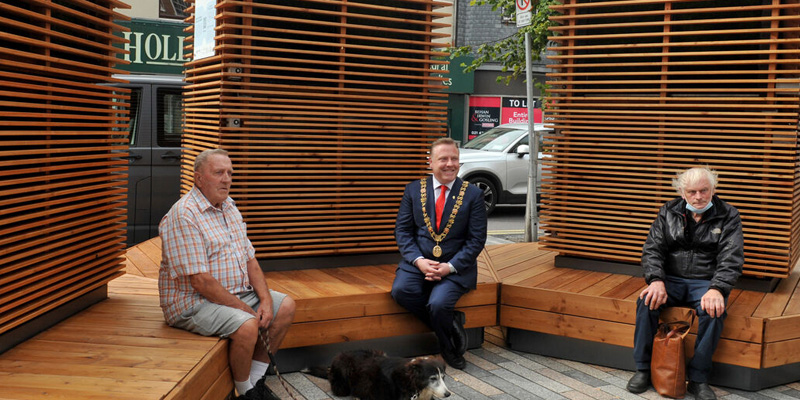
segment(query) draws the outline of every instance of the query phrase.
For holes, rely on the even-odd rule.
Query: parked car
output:
[[[498,126],[472,139],[463,146],[460,152],[460,159],[461,167],[458,176],[476,185],[483,190],[487,213],[491,213],[497,204],[525,204],[527,196],[530,153],[528,130],[528,123],[512,123]],[[534,129],[539,135],[539,140],[541,144],[541,133],[550,130],[542,124],[535,124]],[[538,158],[542,159],[541,146]],[[538,170],[541,179],[541,164]],[[540,188],[540,181],[535,187]]]
[[[158,225],[161,219],[180,196],[180,167],[183,108],[182,97],[184,83],[181,76],[165,75],[122,75],[118,77],[130,82],[114,86],[131,88],[128,131],[130,140],[127,200],[127,245],[133,245],[158,235]]]

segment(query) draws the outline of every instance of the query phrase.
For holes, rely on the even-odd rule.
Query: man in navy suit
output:
[[[451,138],[440,138],[431,144],[429,164],[433,176],[411,182],[406,187],[396,220],[395,237],[403,259],[398,266],[391,294],[393,298],[431,328],[435,332],[443,358],[452,368],[463,369],[467,363],[463,356],[467,347],[463,313],[455,311],[455,305],[459,298],[471,289],[475,289],[477,281],[477,257],[484,247],[487,235],[487,217],[482,191],[457,177],[460,166],[458,145]]]

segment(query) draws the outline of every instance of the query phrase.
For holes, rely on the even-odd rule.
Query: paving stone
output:
[[[800,399],[800,391],[799,389],[795,389],[789,388],[789,389],[781,391],[780,393],[792,397],[790,398]]]
[[[521,353],[525,357],[531,360],[548,368],[558,371],[566,371],[572,368],[560,362],[556,359],[535,354]]]
[[[491,372],[471,362],[468,362],[463,372],[469,373],[471,375],[477,377],[482,377],[491,376]],[[451,372],[455,374],[459,370],[452,368],[447,368],[446,372],[449,374]],[[492,364],[491,364],[492,369],[500,368]]]
[[[613,396],[601,390],[597,387],[589,385],[583,382],[577,380],[566,374],[571,372],[575,373],[580,372],[575,370],[569,371],[563,373],[548,369],[544,369],[536,372],[551,379],[556,380],[576,391],[583,393],[590,396],[595,399],[613,399]],[[599,386],[607,385],[604,382]],[[567,396],[563,392],[562,395]]]
[[[459,383],[453,385],[453,387],[448,386],[451,392],[459,396],[464,399],[471,400],[479,400],[490,399],[486,396],[465,384],[459,382]],[[452,395],[448,400],[454,398]]]
[[[534,370],[545,369],[546,367],[528,358],[517,352],[512,351],[498,346],[490,343],[490,344],[483,346],[488,350],[501,356],[511,361],[521,365],[529,369]]]
[[[480,378],[470,374],[465,371],[454,370],[447,374],[455,381],[470,387],[486,396],[492,396],[502,394],[503,391],[490,385]]]
[[[524,388],[520,387],[509,381],[496,375],[485,378],[487,382],[498,388],[514,398],[527,400],[528,399],[537,399],[542,398],[532,393]]]
[[[594,365],[589,364],[585,364],[569,360],[559,360],[559,363],[563,364],[569,368],[582,372],[588,375],[603,381],[613,376],[611,372],[617,371],[612,369],[601,369]],[[631,371],[630,374],[627,378],[628,380],[633,374]],[[563,371],[567,371],[566,369]]]
[[[624,388],[634,372],[514,351],[486,341],[480,349],[470,350],[465,356],[468,361],[465,370],[447,369],[446,384],[453,394],[446,400],[532,400],[536,399],[555,400],[559,399],[582,400],[590,399],[609,400],[618,399],[629,400],[659,400],[664,399],[651,389],[639,395],[630,393]],[[793,382],[788,384],[753,392],[713,386],[715,392],[720,400],[787,400],[800,399],[800,382]],[[333,397],[327,380],[299,373],[283,374],[298,399],[317,400],[354,400],[349,397]],[[290,399],[275,376],[268,376],[267,383],[273,391],[285,399]],[[686,400],[693,400],[693,396],[687,393]]]
[[[301,393],[307,400],[320,400],[329,398],[327,393],[319,388],[315,383],[308,379],[306,375],[302,374],[289,374],[283,378],[295,389]]]
[[[481,357],[473,352],[467,352],[464,356],[467,361],[484,370],[489,371],[500,368],[500,367],[486,359]]]
[[[785,400],[794,400],[800,398],[800,391],[793,391],[797,393],[786,393],[794,390],[787,391],[783,391],[783,392],[772,389],[765,389],[758,392],[758,393],[770,399]]]
[[[551,379],[542,375],[536,371],[531,371],[513,363],[506,363],[502,366],[508,370],[517,374],[526,379],[538,384],[547,389],[557,393],[565,392],[571,389],[557,380]]]
[[[759,392],[750,392],[734,389],[727,389],[730,395],[726,397],[737,396],[751,400],[770,400],[774,398],[767,396]],[[720,395],[720,388],[713,386],[712,387],[719,398],[723,396]]]
[[[615,398],[623,399],[628,400],[639,400],[642,398],[635,394],[629,392],[623,387],[616,385],[608,385],[600,388],[602,390],[606,392],[615,396]]]
[[[505,393],[501,393],[503,394],[496,395],[491,397],[492,400],[518,400],[515,397]]]
[[[582,371],[576,370],[568,371],[563,372],[563,374],[588,385],[595,387],[597,387],[605,385],[605,382],[590,375]]]
[[[571,400],[578,400],[597,399],[597,397],[594,397],[586,394],[580,391],[574,390],[562,393],[562,395]]]
[[[753,397],[745,397],[741,395],[734,393],[728,395],[720,398],[718,395],[718,399],[727,400],[752,400],[755,398]],[[688,395],[691,396],[691,395],[692,394]]]
[[[287,386],[285,387],[281,384],[277,376],[267,376],[265,381],[268,387],[278,396],[282,398],[291,398],[289,394],[287,393],[287,389],[291,391],[292,395],[296,397],[300,396],[303,397],[299,392],[297,388],[287,382]],[[282,375],[285,380],[287,377],[286,375]],[[298,378],[292,377],[294,379]]]
[[[565,399],[565,397],[536,383],[508,370],[504,369],[493,370],[492,372],[503,379],[538,397],[550,400]]]
[[[641,396],[639,397],[649,400],[662,400],[665,398],[661,396],[655,391],[652,388],[647,391],[638,395]],[[692,399],[692,395],[690,393],[689,396],[684,398],[691,399]]]
[[[494,364],[498,364],[510,361],[509,359],[504,357],[499,354],[480,348],[482,349],[476,349],[469,352]]]

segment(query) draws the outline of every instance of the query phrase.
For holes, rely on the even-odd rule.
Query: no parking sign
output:
[[[532,0],[515,0],[516,8],[516,25],[519,29],[519,27],[529,26],[531,24],[532,16]]]

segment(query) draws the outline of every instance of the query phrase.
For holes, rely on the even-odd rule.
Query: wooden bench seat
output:
[[[428,332],[428,328],[395,302],[390,295],[396,265],[377,265],[372,266],[349,267],[275,272],[265,272],[271,289],[289,294],[298,303],[295,319],[281,348],[290,348],[414,334]],[[457,308],[466,314],[466,328],[493,326],[497,324],[497,300],[499,283],[489,274],[482,274],[477,290],[470,291],[457,302]]]
[[[296,301],[297,309],[294,322],[281,348],[293,348],[422,333],[429,330],[392,299],[390,293],[396,265],[382,265],[264,272],[271,289],[286,293]],[[497,301],[499,293],[499,282],[484,251],[479,258],[478,289],[468,292],[457,304],[457,309],[466,313],[466,329],[497,325]],[[156,279],[161,258],[161,240],[157,237],[130,248],[127,253],[126,269],[127,273]]]
[[[643,278],[613,273],[554,267],[555,252],[540,249],[537,243],[518,243],[491,247],[487,250],[502,284],[499,325],[509,328],[509,344],[513,349],[627,369],[635,369],[632,357],[636,300],[646,285]],[[729,296],[727,316],[719,345],[712,360],[716,363],[712,383],[749,390],[755,390],[783,383],[781,379],[800,379],[800,331],[796,329],[800,321],[800,270],[796,267],[789,278],[782,280],[773,293],[734,289]],[[696,321],[687,339],[687,356],[692,356],[697,328]],[[685,309],[674,308],[663,317],[673,319]]]
[[[44,331],[0,355],[0,397],[10,399],[29,399],[52,398],[71,400],[102,398],[109,399],[224,399],[234,388],[227,361],[228,342],[212,337],[205,337],[167,326],[160,308],[156,280],[127,274],[108,283],[108,298]]]

